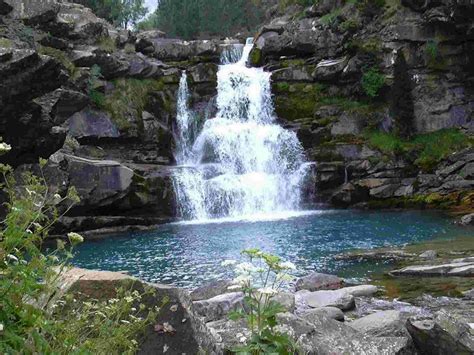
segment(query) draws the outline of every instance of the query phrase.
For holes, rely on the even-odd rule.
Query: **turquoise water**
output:
[[[351,278],[363,278],[385,265],[364,264],[336,261],[332,258],[335,254],[355,248],[370,248],[393,245],[399,245],[428,239],[468,235],[472,230],[454,225],[451,220],[438,213],[417,211],[393,212],[371,212],[343,210],[318,212],[286,219],[253,222],[237,221],[201,224],[169,224],[160,226],[151,231],[114,235],[102,240],[86,242],[77,249],[74,264],[80,267],[116,271],[124,271],[148,281],[170,284],[187,287],[194,287],[216,278],[230,277],[229,271],[219,266],[222,261],[228,259],[238,259],[240,251],[247,248],[258,248],[277,255],[296,264],[297,268],[295,275],[302,275],[312,271],[328,272]]]

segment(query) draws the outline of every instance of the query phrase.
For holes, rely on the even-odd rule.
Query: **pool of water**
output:
[[[303,275],[313,271],[334,273],[349,278],[363,278],[388,266],[372,264],[357,264],[334,260],[333,255],[355,248],[371,248],[394,245],[399,245],[436,238],[444,238],[466,235],[471,232],[465,228],[454,225],[450,219],[439,213],[419,211],[389,212],[374,212],[343,210],[331,210],[313,212],[278,220],[238,221],[229,220],[218,223],[178,223],[159,226],[155,230],[114,235],[98,241],[86,242],[77,249],[73,263],[80,267],[116,271],[126,271],[130,274],[151,282],[163,283],[186,287],[195,287],[213,279],[231,277],[231,272],[219,266],[224,259],[239,259],[240,251],[247,248],[258,248],[277,255],[296,264],[297,268],[295,275]]]

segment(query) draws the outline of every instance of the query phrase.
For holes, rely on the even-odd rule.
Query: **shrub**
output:
[[[385,85],[385,77],[376,67],[372,67],[364,72],[361,83],[362,87],[367,95],[372,98],[377,97],[381,88]]]
[[[72,256],[73,247],[84,240],[78,233],[68,233],[69,246],[62,240],[57,240],[57,247],[51,252],[44,252],[42,244],[54,222],[67,212],[79,199],[73,186],[63,196],[49,188],[44,176],[43,169],[47,161],[41,158],[38,175],[28,172],[21,175],[21,184],[17,185],[10,166],[0,165],[0,172],[3,176],[1,187],[7,198],[5,205],[7,214],[1,225],[0,240],[0,353],[46,354],[133,353],[138,349],[137,337],[156,315],[156,310],[148,311],[142,308],[138,312],[134,307],[143,295],[131,290],[118,290],[118,297],[114,301],[102,302],[95,300],[79,302],[70,295],[62,296],[60,280]],[[0,155],[7,152],[12,148],[3,142],[0,146]]]
[[[251,339],[241,339],[246,345],[232,349],[233,352],[255,354],[286,354],[297,353],[296,346],[290,337],[278,327],[276,316],[279,312],[284,312],[284,308],[278,303],[274,301],[274,297],[280,290],[282,285],[293,278],[286,273],[296,268],[291,262],[284,262],[278,257],[270,254],[264,253],[258,249],[249,249],[241,252],[249,261],[238,264],[235,269],[239,275],[234,279],[235,284],[228,289],[238,289],[243,291],[245,295],[244,301],[246,306],[244,310],[233,312],[229,316],[232,320],[245,319],[251,332]],[[235,265],[237,261],[227,260],[222,265]]]

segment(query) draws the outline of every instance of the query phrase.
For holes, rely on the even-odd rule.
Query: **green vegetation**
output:
[[[456,129],[445,129],[434,132],[418,135],[409,140],[403,140],[394,134],[377,131],[369,132],[365,135],[368,142],[372,147],[388,155],[401,155],[409,157],[414,157],[414,163],[425,171],[430,171],[443,159],[449,155],[464,148],[474,145],[474,139],[467,135]]]
[[[385,77],[376,67],[372,67],[364,72],[361,80],[361,84],[364,91],[369,97],[374,98],[378,96],[380,89],[384,86],[385,82]]]
[[[3,48],[11,48],[12,46],[12,41],[6,38],[0,38],[0,47]]]
[[[114,39],[108,36],[104,36],[104,37],[99,38],[98,43],[99,48],[108,53],[112,53],[116,51],[117,49],[116,43]]]
[[[430,40],[426,43],[425,48],[425,54],[427,58],[427,65],[430,69],[437,70],[444,70],[446,67],[446,60],[442,57],[441,52],[439,48],[439,41],[436,39],[432,40]]]
[[[75,204],[79,201],[76,191],[72,186],[63,196],[48,187],[43,170],[48,161],[41,159],[39,165],[39,174],[35,175],[31,172],[23,173],[19,184],[15,181],[13,170],[8,166],[0,165],[2,183],[0,187],[5,194],[6,200],[5,207],[7,215],[1,223],[0,242],[0,354],[73,354],[135,353],[138,348],[137,339],[144,330],[156,317],[156,310],[147,310],[145,306],[139,306],[143,294],[126,288],[116,290],[116,298],[106,301],[100,301],[93,299],[77,300],[75,295],[70,293],[63,295],[62,279],[68,267],[74,246],[83,241],[83,237],[76,233],[68,233],[68,244],[62,240],[57,240],[57,247],[52,251],[43,251],[43,242],[47,237],[51,226]],[[0,144],[0,154],[6,153],[12,148],[8,145]]]
[[[359,28],[360,24],[356,19],[350,18],[346,20],[339,25],[339,29],[342,31],[348,31],[350,32],[355,31]]]
[[[293,278],[288,274],[288,270],[295,270],[295,265],[290,262],[284,262],[277,256],[265,253],[257,249],[248,249],[241,252],[249,260],[236,265],[235,271],[239,274],[230,288],[243,291],[245,306],[243,310],[232,312],[228,317],[233,320],[245,319],[251,332],[250,339],[243,338],[238,340],[247,344],[230,350],[235,353],[258,354],[292,354],[298,352],[293,340],[284,332],[278,329],[277,314],[285,311],[284,307],[273,299],[282,290],[282,286]],[[238,262],[234,260],[223,261],[223,266],[234,265]]]
[[[259,26],[262,11],[258,5],[251,0],[183,0],[179,1],[171,0],[161,0],[156,11],[138,25],[139,29],[148,29],[157,28],[165,32],[170,36],[176,36],[186,39],[194,39],[203,36],[207,37],[212,36],[228,36],[242,30],[253,31]]]
[[[164,84],[162,80],[148,79],[141,80],[139,79],[118,79],[112,82],[115,87],[114,91],[109,95],[103,96],[97,104],[98,107],[108,112],[120,130],[128,130],[131,126],[131,120],[138,119],[137,123],[141,124],[141,116],[147,102],[148,97],[151,92],[163,90]]]
[[[334,25],[338,19],[341,13],[341,9],[336,9],[325,15],[320,18],[321,23],[326,24],[324,25],[330,26]]]
[[[144,5],[144,0],[82,0],[81,3],[90,8],[91,8],[96,15],[107,20],[116,26],[119,26],[123,28],[128,28],[136,25],[141,18],[146,15],[147,9]]]
[[[74,64],[69,58],[66,53],[62,51],[55,48],[40,45],[38,48],[38,53],[40,54],[49,56],[54,58],[64,66],[73,80],[79,76],[79,72],[77,68]]]
[[[288,7],[292,5],[299,5],[304,7],[308,7],[311,6],[319,1],[320,0],[279,0],[279,7],[280,11],[283,11]]]

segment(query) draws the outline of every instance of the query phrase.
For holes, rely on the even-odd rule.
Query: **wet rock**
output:
[[[193,309],[196,314],[204,318],[206,322],[213,321],[217,320],[222,318],[230,312],[244,308],[244,294],[241,292],[232,292],[216,296],[206,300],[197,301],[193,302]]]
[[[340,309],[344,311],[353,309],[355,306],[355,302],[354,297],[350,294],[344,291],[340,290],[331,290],[325,291],[319,291],[309,292],[302,294],[302,298],[306,305],[312,308],[328,307],[335,307]]]
[[[435,265],[420,265],[408,266],[404,268],[398,270],[394,270],[390,272],[391,275],[398,276],[406,276],[404,275],[418,276],[474,276],[474,262],[458,262],[460,263],[455,263]]]
[[[338,277],[334,275],[319,273],[316,272],[311,274],[304,277],[298,279],[295,286],[297,291],[304,290],[314,291],[321,290],[331,290],[341,288],[343,284],[343,280]]]
[[[437,257],[437,252],[434,250],[427,250],[419,255],[419,257],[423,259],[427,259],[431,260],[432,259],[436,259]]]
[[[423,354],[432,354],[436,355],[453,354],[470,354],[474,353],[474,335],[470,326],[458,318],[442,310],[436,313],[434,317],[414,317],[409,319],[407,323],[407,328],[412,337],[416,347]]]
[[[396,310],[388,310],[374,313],[358,319],[347,324],[356,330],[365,334],[378,337],[381,336],[398,336],[403,337],[408,335],[405,325],[406,320],[408,316],[403,316],[403,314]]]
[[[307,310],[300,314],[300,317],[311,323],[312,323],[315,317],[319,319],[322,315],[323,316],[329,319],[333,319],[339,321],[344,321],[344,314],[341,310],[341,309],[334,307],[319,307],[321,308],[316,308]]]

